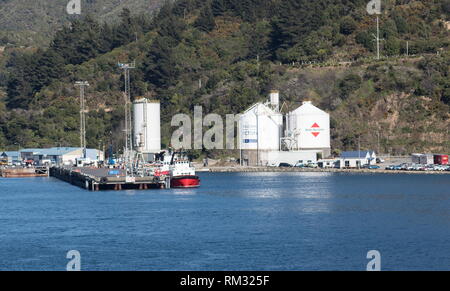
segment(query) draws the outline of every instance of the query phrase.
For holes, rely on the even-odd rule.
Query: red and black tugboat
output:
[[[200,178],[196,174],[195,169],[188,159],[186,159],[182,153],[173,153],[171,161],[171,188],[198,188],[200,185]]]

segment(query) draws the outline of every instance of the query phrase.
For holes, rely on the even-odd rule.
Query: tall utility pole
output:
[[[377,35],[376,39],[377,43],[377,58],[379,61],[380,57],[380,36],[379,21],[379,17],[377,14]]]
[[[135,68],[135,63],[129,64],[119,64],[119,68],[123,69],[124,73],[124,78],[125,88],[124,92],[125,104],[125,132],[126,138],[124,155],[127,168],[127,172],[133,175],[131,170],[133,163],[133,154],[132,156],[133,148],[133,139],[132,126],[131,103],[131,95],[130,74],[130,70]]]
[[[358,159],[359,157],[358,165],[358,169],[361,168],[361,148],[360,135],[358,135]]]
[[[80,89],[80,146],[83,150],[83,158],[86,158],[86,119],[85,114],[86,110],[85,105],[85,88],[89,86],[89,83],[86,81],[79,81],[75,83],[75,86],[78,86]]]
[[[406,44],[406,54],[408,58],[409,56],[409,41],[407,41]]]
[[[380,60],[380,41],[384,39],[380,39],[380,27],[379,22],[379,18],[378,14],[376,18],[377,28],[377,33],[378,34],[374,35],[374,40],[376,41],[377,51],[377,60]]]
[[[377,60],[381,59],[380,58],[380,40],[381,42],[380,36],[379,19],[379,15],[381,15],[381,0],[371,0],[368,4],[366,10],[367,8],[367,12],[371,15],[376,15],[377,31],[377,35],[375,36],[374,37],[377,44]]]
[[[260,166],[259,153],[260,145],[259,147],[260,142],[259,125],[259,105],[258,105],[255,112],[256,114],[256,122],[257,140],[257,164],[258,168]]]

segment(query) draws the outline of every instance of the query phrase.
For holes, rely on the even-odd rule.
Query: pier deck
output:
[[[119,169],[95,168],[78,168],[66,167],[64,168],[54,167],[50,169],[50,176],[57,178],[90,191],[113,190],[121,190],[134,189],[138,190],[157,189],[165,189],[170,188],[170,176],[158,176],[136,177],[127,177],[125,170]]]

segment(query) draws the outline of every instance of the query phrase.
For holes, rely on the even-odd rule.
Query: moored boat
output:
[[[198,188],[200,185],[200,180],[198,176],[181,176],[179,177],[172,177],[171,182],[171,187],[174,188]]]
[[[193,166],[188,160],[183,158],[177,159],[174,152],[172,157],[171,166],[171,188],[196,188],[200,186],[200,178],[196,174],[195,168]]]

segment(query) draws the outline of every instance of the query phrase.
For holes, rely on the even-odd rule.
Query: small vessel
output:
[[[173,153],[171,163],[171,188],[196,188],[200,186],[200,178],[196,174],[195,168],[193,166],[188,160],[184,158],[181,154]]]

